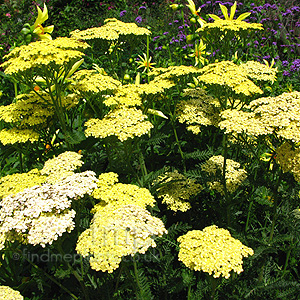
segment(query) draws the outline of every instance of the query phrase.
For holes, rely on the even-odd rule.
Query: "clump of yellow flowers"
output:
[[[213,156],[202,165],[202,171],[206,172],[213,178],[217,180],[208,182],[210,189],[215,190],[223,195],[224,195],[224,188],[223,183],[220,177],[222,173],[224,162],[224,157],[220,155],[216,156]],[[226,188],[229,193],[234,193],[237,189],[243,182],[247,177],[247,172],[243,169],[240,168],[240,164],[230,159],[226,159],[225,177],[226,183]]]
[[[19,291],[14,290],[8,286],[0,286],[0,299],[11,300],[23,300],[24,298],[20,293]]]
[[[184,212],[190,209],[191,205],[189,199],[199,193],[202,189],[201,185],[196,183],[196,180],[190,179],[179,173],[176,169],[175,171],[171,172],[167,172],[159,177],[154,183],[159,185],[158,189],[157,187],[158,198],[162,198],[162,203],[166,204],[168,208],[174,211],[180,211]]]
[[[201,133],[201,126],[206,126],[210,125],[217,126],[220,119],[219,112],[220,114],[219,104],[218,100],[215,99],[209,95],[207,93],[204,89],[198,88],[193,89],[186,89],[182,95],[189,98],[187,100],[183,100],[178,103],[176,107],[176,112],[177,118],[180,123],[187,123],[187,130],[191,131],[195,134]]]
[[[91,268],[97,271],[108,272],[110,273],[119,267],[122,257],[139,253],[144,254],[148,248],[157,246],[154,240],[155,236],[161,236],[167,232],[163,223],[160,219],[154,217],[146,210],[146,206],[153,206],[155,201],[149,190],[132,185],[119,183],[117,174],[112,172],[101,174],[97,183],[97,187],[91,196],[101,201],[91,210],[94,215],[90,227],[81,234],[77,242],[76,251],[85,257],[90,255],[90,264]]]
[[[227,279],[230,277],[230,272],[233,271],[239,274],[243,271],[242,265],[243,263],[243,258],[254,254],[254,251],[250,248],[244,245],[238,240],[232,237],[229,231],[225,229],[219,228],[215,225],[206,227],[202,230],[193,230],[184,235],[179,237],[178,240],[180,249],[179,254],[179,261],[181,261],[189,268],[196,271],[202,271],[207,273],[215,278],[217,278],[221,276]]]

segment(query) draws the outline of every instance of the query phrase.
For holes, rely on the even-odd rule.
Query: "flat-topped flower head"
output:
[[[70,33],[71,37],[82,40],[90,40],[99,39],[106,40],[110,41],[119,39],[122,36],[129,36],[127,35],[139,36],[150,35],[151,31],[145,28],[137,26],[135,23],[125,23],[114,18],[106,19],[103,26],[99,27],[90,28],[85,30],[79,31],[80,30],[75,30]]]
[[[85,94],[102,94],[111,93],[115,91],[121,84],[119,81],[107,75],[99,73],[94,70],[80,70],[75,73],[71,78],[70,83],[70,88],[78,93]]]
[[[76,251],[83,256],[90,256],[90,265],[93,270],[111,273],[119,267],[122,257],[130,255],[133,256],[137,253],[144,254],[149,247],[156,247],[155,238],[161,236],[167,232],[163,223],[160,219],[154,217],[145,209],[135,205],[130,204],[117,207],[109,204],[96,211],[93,219],[89,228],[81,234],[77,242]]]
[[[232,237],[229,231],[225,229],[219,228],[215,225],[205,227],[202,231],[198,230],[193,230],[178,238],[179,246],[180,248],[178,257],[179,261],[182,261],[186,267],[196,271],[202,271],[207,273],[215,278],[219,278],[221,276],[227,279],[230,277],[231,270],[239,275],[243,270],[242,266],[243,262],[243,258],[254,254],[254,251],[250,248],[244,245],[238,240]]]
[[[224,157],[220,155],[216,155],[218,156],[213,156],[202,165],[201,170],[207,172],[213,180],[208,182],[208,186],[209,186],[211,190],[214,190],[224,195],[224,186],[222,181],[221,176],[223,169],[224,161]],[[244,182],[247,177],[247,172],[243,169],[240,168],[240,164],[230,159],[226,159],[226,164],[225,176],[226,182],[226,188],[228,193],[232,193],[236,191],[240,185]]]
[[[166,204],[168,208],[174,211],[180,211],[185,212],[191,208],[190,198],[194,196],[199,193],[202,189],[201,185],[197,183],[194,179],[190,179],[180,173],[176,170],[172,172],[168,172],[158,177],[153,184],[158,185],[157,190],[158,198],[162,198],[162,203]]]
[[[21,75],[28,71],[36,72],[38,76],[43,76],[43,67],[49,66],[51,68],[55,68],[63,66],[69,63],[74,63],[82,58],[85,54],[81,51],[89,47],[86,43],[75,39],[63,37],[52,40],[45,40],[33,42],[29,44],[14,48],[8,55],[4,56],[4,59],[9,59],[1,65],[5,69],[4,72],[11,75]]]
[[[14,290],[8,286],[0,286],[0,299],[11,300],[23,300],[24,298],[20,293],[19,291]]]
[[[294,143],[300,143],[300,92],[294,91],[296,92],[284,93],[275,97],[267,97],[259,98],[250,102],[248,106],[244,108],[248,111],[244,111],[232,109],[226,110],[221,113],[222,120],[219,124],[219,127],[225,130],[226,133],[244,133],[249,136],[254,136],[254,137],[271,134],[275,134],[279,137],[289,140]]]
[[[117,108],[109,113],[102,119],[91,119],[86,122],[85,125],[87,127],[85,131],[86,136],[92,136],[96,138],[105,138],[111,136],[115,136],[122,142],[130,138],[139,137],[145,134],[148,134],[153,127],[152,123],[147,120],[147,116],[142,113],[142,111],[133,107],[124,107],[122,108]]]
[[[186,89],[183,94],[187,99],[179,102],[176,107],[176,112],[177,118],[180,123],[186,123],[187,127],[187,130],[191,131],[195,134],[201,133],[201,127],[210,125],[217,126],[220,120],[220,107],[218,100],[208,95],[206,91],[200,88],[196,89]]]

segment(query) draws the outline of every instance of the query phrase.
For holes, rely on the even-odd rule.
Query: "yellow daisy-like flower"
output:
[[[203,57],[203,55],[209,54],[205,52],[206,48],[206,46],[203,42],[201,39],[200,42],[195,44],[195,49],[193,53],[188,55],[191,57],[195,57],[195,66],[196,66],[200,63],[202,65],[204,65],[205,61],[207,61],[208,60]]]
[[[144,68],[143,72],[145,72],[149,70],[154,67],[155,63],[151,63],[152,57],[148,57],[147,59],[147,55],[144,53],[143,52],[143,57],[139,55],[140,56],[138,56],[140,60],[136,62],[140,65],[136,68]]]
[[[193,16],[197,18],[198,23],[202,26],[206,23],[205,20],[203,20],[200,16],[200,12],[201,8],[197,8],[199,9],[197,11],[196,8],[195,3],[191,0],[187,0],[188,2],[188,4],[186,5],[190,10]]]
[[[41,40],[45,39],[52,40],[52,38],[50,34],[53,32],[54,26],[54,25],[43,27],[41,24],[45,22],[48,18],[48,11],[46,6],[44,3],[44,7],[43,12],[37,5],[38,15],[38,16],[34,24],[30,28],[35,35]]]
[[[224,16],[225,20],[232,21],[236,11],[237,2],[235,0],[235,2],[232,6],[230,10],[230,15],[228,14],[228,10],[224,5],[220,4],[219,3],[222,12]],[[242,21],[243,20],[249,16],[252,13],[248,12],[240,15],[236,20]],[[221,18],[216,15],[212,14],[209,14],[210,17],[216,21],[219,20],[221,20]]]

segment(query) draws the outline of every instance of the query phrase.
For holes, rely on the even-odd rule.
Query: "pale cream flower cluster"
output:
[[[250,248],[244,245],[238,240],[232,237],[229,231],[225,229],[219,228],[215,225],[205,227],[202,231],[198,230],[193,230],[178,238],[180,250],[179,251],[179,261],[181,261],[189,268],[196,271],[202,271],[207,273],[215,278],[217,278],[221,276],[227,279],[230,277],[230,272],[233,271],[239,274],[243,271],[242,265],[243,263],[243,258],[254,254],[254,251]]]
[[[255,94],[262,94],[263,92],[260,88],[251,81],[248,77],[250,77],[246,69],[242,68],[241,66],[237,65],[230,61],[220,61],[222,62],[213,63],[201,68],[199,72],[201,75],[197,77],[197,80],[203,83],[208,86],[215,86],[222,91],[225,89],[229,89],[233,92],[238,95],[243,94],[241,95],[249,96]]]
[[[294,177],[297,182],[300,182],[300,148],[298,147],[294,147],[288,142],[286,142],[276,149],[276,161],[280,166],[283,171],[284,172],[288,172],[292,173]]]
[[[111,136],[115,136],[122,142],[130,138],[139,137],[145,134],[149,134],[153,126],[151,122],[147,121],[147,116],[142,113],[142,111],[133,107],[131,108],[123,107],[125,108],[117,108],[109,113],[102,119],[91,119],[86,122],[85,125],[87,127],[85,131],[86,136],[93,136],[96,138],[105,138]]]
[[[40,186],[34,186],[23,190],[22,192],[3,198],[0,204],[0,235],[6,237],[6,240],[14,241],[14,238],[35,245],[39,244],[44,247],[54,241],[65,232],[70,232],[74,227],[74,223],[75,211],[71,209],[71,205],[72,201],[83,197],[87,194],[91,194],[96,185],[97,179],[94,172],[90,171],[74,174],[62,180],[56,184],[45,183]],[[1,244],[0,249],[4,248],[4,244]]]
[[[74,222],[75,212],[71,207],[72,201],[82,198],[86,195],[91,195],[94,189],[97,188],[97,179],[94,172],[90,171],[86,171],[81,173],[74,173],[75,170],[83,164],[78,153],[67,151],[54,158],[47,161],[41,171],[35,169],[27,173],[10,175],[1,178],[1,194],[4,198],[0,201],[0,249],[4,249],[6,241],[11,241],[18,240],[23,243],[38,244],[44,247],[54,241],[65,232],[70,232],[74,227]]]
[[[8,286],[0,286],[0,299],[7,300],[23,300],[24,298],[20,293],[19,291],[14,290]]]
[[[206,91],[200,88],[194,89],[188,89],[184,91],[183,96],[186,97],[190,97],[190,99],[179,102],[176,108],[176,112],[177,118],[180,123],[187,123],[187,130],[191,131],[195,134],[201,133],[201,126],[205,126],[212,125],[217,126],[220,120],[220,115],[219,117],[220,110],[218,101],[212,97],[208,95]]]
[[[170,210],[176,211],[180,211],[184,212],[190,209],[191,205],[189,201],[190,198],[198,194],[202,190],[202,186],[196,183],[196,180],[188,178],[176,170],[172,172],[167,172],[157,178],[154,182],[154,184],[159,186],[156,190],[158,194],[158,198],[162,198],[162,203],[165,203]]]
[[[24,129],[12,128],[10,129],[2,129],[0,132],[0,140],[3,145],[13,144],[30,142],[32,143],[38,141],[39,137],[39,133],[32,129]]]
[[[102,207],[99,206],[96,212],[89,228],[81,234],[77,242],[76,251],[85,257],[90,255],[90,264],[91,268],[97,271],[107,272],[111,273],[118,268],[123,256],[130,255],[134,256],[137,253],[144,254],[149,247],[157,247],[154,238],[162,235],[167,232],[163,223],[160,219],[154,217],[145,209],[139,206],[131,204],[125,205],[115,205],[109,204]]]
[[[106,19],[103,26],[99,27],[90,28],[85,30],[79,31],[78,29],[73,31],[70,33],[71,37],[81,40],[88,40],[101,39],[110,41],[119,39],[121,36],[125,36],[129,35],[138,36],[150,35],[151,31],[145,28],[137,26],[135,23],[125,23],[121,21],[114,18]]]
[[[216,156],[213,156],[208,160],[201,166],[202,171],[207,172],[212,178],[213,176],[214,181],[208,182],[210,189],[215,190],[223,195],[224,195],[224,188],[223,183],[221,178],[224,164],[224,157],[220,155]],[[229,193],[234,193],[247,177],[247,172],[243,169],[240,168],[240,164],[230,159],[226,159],[226,164],[225,176],[226,184],[226,188]]]
[[[300,142],[300,92],[294,91],[296,92],[284,93],[276,97],[265,97],[257,99],[251,102],[245,109],[249,111],[243,111],[231,109],[220,113],[223,120],[219,123],[219,127],[225,130],[225,133],[244,133],[248,135],[255,136],[273,134],[296,143]]]
[[[61,37],[54,40],[44,40],[33,42],[29,44],[14,48],[8,55],[3,57],[8,60],[1,65],[5,69],[4,73],[12,75],[22,75],[29,70],[33,71],[41,69],[41,66],[63,66],[68,63],[77,61],[83,57],[84,53],[81,51],[89,47],[86,43],[72,38]]]

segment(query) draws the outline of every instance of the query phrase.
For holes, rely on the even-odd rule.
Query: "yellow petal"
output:
[[[225,20],[229,20],[228,11],[226,7],[224,5],[220,4],[219,3],[222,12],[225,18]]]
[[[247,12],[242,14],[236,19],[240,21],[241,21],[245,19],[250,15],[252,14],[249,12]]]
[[[40,24],[41,24],[47,20],[48,18],[48,11],[46,6],[44,3],[44,8],[43,12],[37,5],[38,15],[38,16],[34,24],[34,28],[35,28]]]
[[[233,20],[234,15],[235,15],[237,4],[236,0],[230,10],[230,18],[228,19]]]
[[[41,40],[52,40],[52,38],[50,34],[46,33],[47,34],[40,34],[38,35]]]
[[[208,14],[208,16],[212,18],[212,19],[216,21],[221,20],[221,18],[214,14]]]
[[[44,28],[44,32],[47,33],[51,34],[52,33],[54,29],[54,25],[49,26],[45,27]]]

